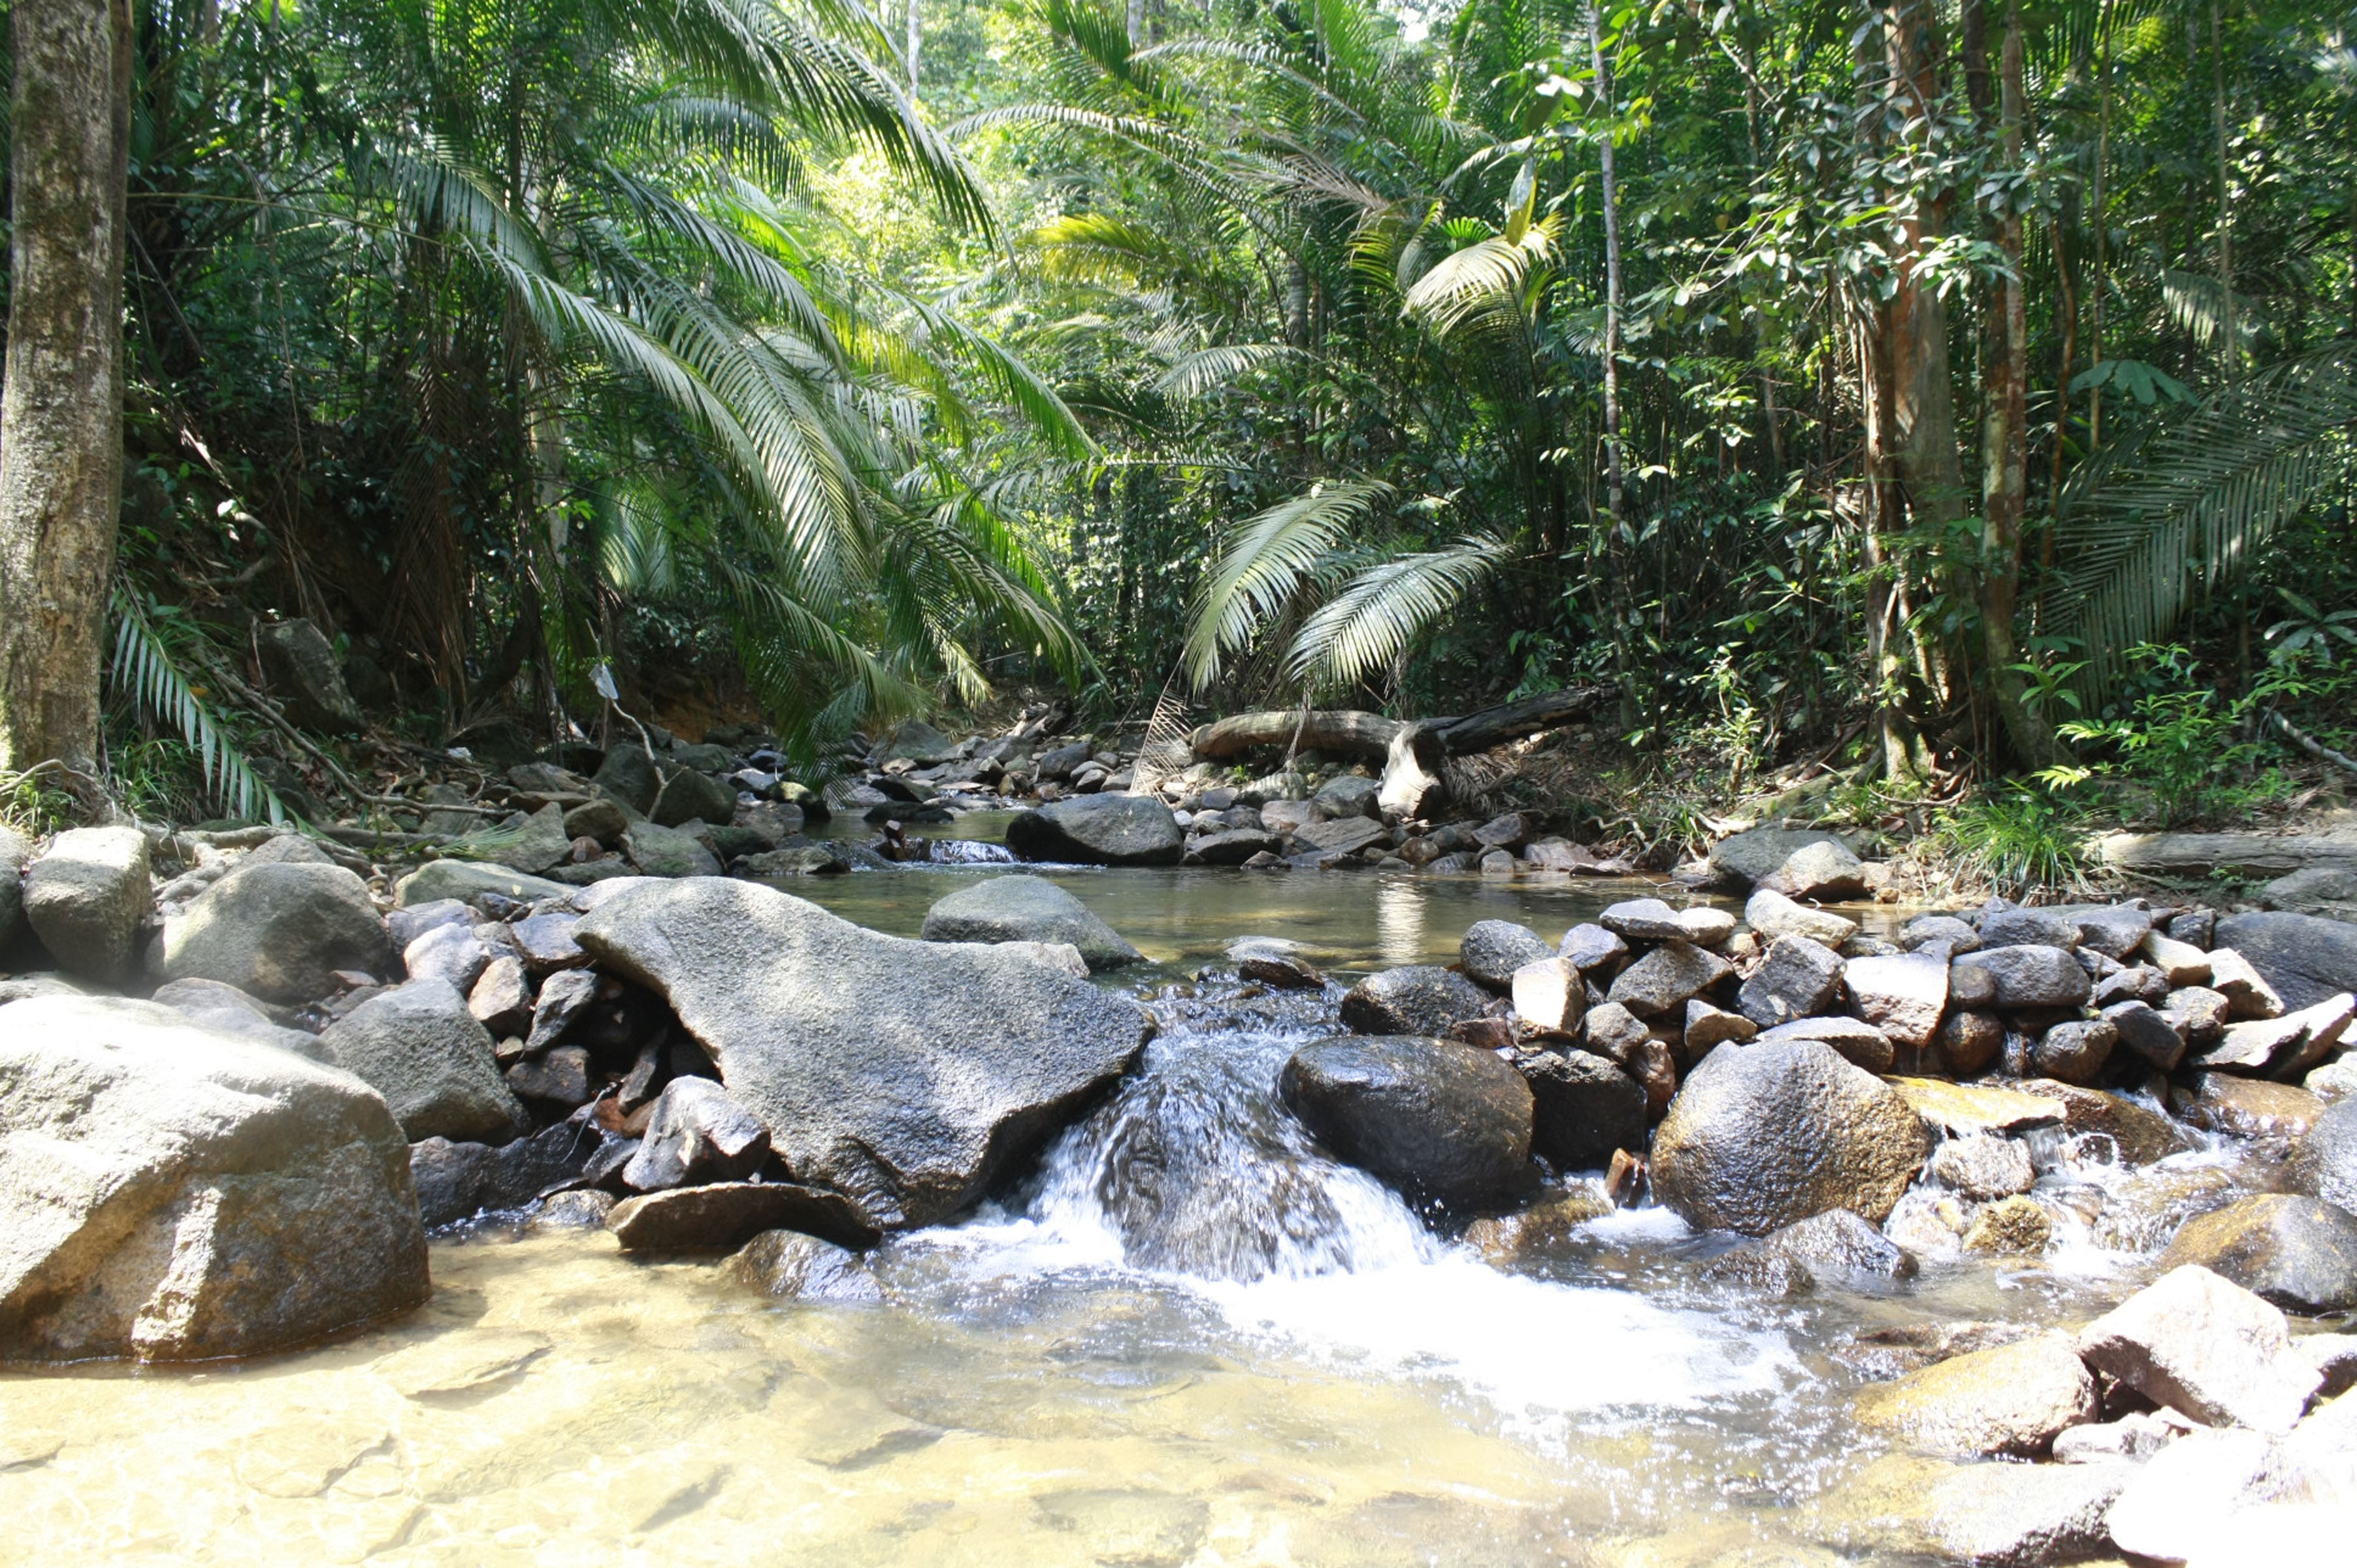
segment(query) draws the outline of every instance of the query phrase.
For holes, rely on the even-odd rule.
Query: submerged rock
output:
[[[919,942],[866,931],[799,898],[751,883],[703,878],[639,884],[597,906],[576,930],[576,939],[607,968],[662,994],[711,1057],[733,1096],[769,1127],[773,1148],[798,1178],[846,1193],[863,1222],[877,1230],[933,1223],[971,1204],[997,1175],[1038,1147],[1134,1061],[1143,1043],[1146,1017],[1135,1003],[1006,947]]]
[[[1142,953],[1071,894],[1052,882],[1036,876],[1015,875],[985,878],[943,897],[929,908],[920,929],[922,940],[940,942],[979,942],[1035,941],[1069,943],[1078,950],[1092,971],[1102,971],[1144,961]]]
[[[806,1300],[849,1301],[881,1301],[883,1294],[872,1270],[859,1254],[814,1236],[790,1230],[773,1230],[756,1236],[729,1260],[730,1272],[742,1283],[772,1296]]]
[[[46,997],[0,1007],[0,1358],[56,1361],[102,1356],[188,1361],[284,1349],[413,1308],[430,1294],[425,1243],[410,1180],[408,1149],[381,1098],[353,1076],[205,1027],[163,1006],[110,998]]]
[[[1652,1167],[1653,1188],[1660,1200],[1698,1227],[1760,1235],[1830,1209],[1846,1208],[1877,1223],[1887,1218],[1926,1158],[1928,1143],[1920,1119],[1900,1093],[1817,1041],[1716,1049],[1693,1070],[1656,1133]]]
[[[1433,1037],[1343,1037],[1308,1045],[1295,1052],[1279,1075],[1279,1091],[1286,1106],[1343,1159],[1413,1193],[1448,1202],[1474,1201],[1509,1189],[1527,1179],[1533,1122],[1533,1094],[1521,1074],[1488,1051]]]
[[[628,1199],[613,1207],[606,1222],[625,1251],[733,1251],[765,1230],[798,1230],[856,1246],[872,1246],[877,1236],[843,1195],[790,1183],[732,1182],[672,1188]]]

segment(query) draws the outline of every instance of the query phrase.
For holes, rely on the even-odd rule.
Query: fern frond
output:
[[[1361,570],[1303,624],[1287,658],[1293,675],[1312,691],[1347,688],[1383,670],[1512,555],[1512,546],[1504,539],[1488,535],[1467,537],[1443,549],[1394,556]]]
[[[1217,680],[1224,656],[1247,645],[1308,585],[1378,506],[1394,494],[1392,486],[1378,480],[1356,480],[1318,487],[1243,521],[1223,543],[1220,563],[1190,608],[1190,626],[1183,657],[1189,678],[1199,691]]]
[[[110,596],[117,624],[111,673],[118,689],[156,718],[176,727],[198,758],[204,787],[231,816],[247,820],[261,814],[273,824],[287,821],[283,802],[255,772],[223,725],[199,695],[142,606],[118,585]]]

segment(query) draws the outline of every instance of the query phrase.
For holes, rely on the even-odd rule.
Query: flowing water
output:
[[[1932,1321],[2072,1322],[2095,1313],[2146,1275],[2145,1242],[2079,1219],[2067,1244],[2036,1266],[1935,1262],[1908,1285],[1768,1302],[1706,1283],[1697,1267],[1716,1248],[1660,1209],[1622,1210],[1576,1227],[1504,1272],[1364,1175],[1323,1157],[1272,1098],[1286,1054],[1332,1027],[1331,998],[1257,994],[1215,966],[1233,937],[1284,937],[1337,974],[1448,957],[1473,919],[1519,918],[1548,934],[1639,888],[1303,874],[1076,871],[1055,874],[1154,961],[1129,977],[1163,1023],[1138,1072],[996,1202],[961,1224],[899,1238],[875,1254],[883,1304],[780,1304],[749,1293],[711,1262],[625,1260],[604,1235],[494,1220],[436,1240],[434,1302],[410,1319],[328,1348],[243,1365],[142,1371],[113,1367],[0,1375],[0,1563],[149,1563],[1245,1565],[1833,1563],[1805,1541],[1808,1502],[1874,1455],[1845,1416],[1868,1372],[1852,1348],[1859,1331]],[[911,935],[932,899],[984,869],[925,868],[794,884],[851,919]],[[2090,1153],[2049,1143],[2040,1195],[2061,1219],[2095,1214],[2125,1177]],[[2217,1155],[2174,1161],[2168,1178],[2201,1189]]]

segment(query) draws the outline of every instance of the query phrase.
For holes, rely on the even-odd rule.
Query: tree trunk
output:
[[[128,0],[17,0],[13,17],[12,169],[14,236],[5,395],[0,397],[0,768],[21,770],[49,758],[90,773],[97,754],[101,643],[116,540],[123,468],[122,292],[132,48]]]
[[[2028,340],[2023,220],[2017,202],[2007,194],[1989,224],[2008,272],[1994,283],[1984,317],[1983,394],[1982,557],[1977,587],[1989,693],[2013,748],[2020,759],[2040,768],[2054,761],[2052,731],[2027,704],[2014,631],[2021,574],[2021,530],[2026,510]],[[2007,170],[2018,170],[2023,156],[2023,55],[2018,0],[2007,5],[1999,87],[1998,145]],[[1967,71],[1986,79],[1985,38],[1967,35]],[[1975,3],[1966,13],[1977,16],[1981,8]]]
[[[905,41],[906,63],[909,75],[909,93],[912,99],[918,96],[922,38],[920,0],[907,0],[905,17]]]

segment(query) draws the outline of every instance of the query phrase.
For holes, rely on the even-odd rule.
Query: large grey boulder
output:
[[[1017,814],[1008,824],[1005,837],[1008,848],[1025,860],[1129,865],[1177,865],[1183,854],[1184,837],[1168,808],[1157,800],[1118,794],[1098,794],[1056,802]]]
[[[906,940],[866,930],[776,889],[725,878],[638,884],[602,903],[576,929],[576,939],[606,969],[660,993],[716,1064],[732,1095],[769,1127],[773,1149],[799,1180],[844,1192],[865,1223],[877,1230],[922,1226],[951,1216],[977,1198],[996,1176],[1039,1146],[1136,1058],[1146,1018],[1135,1003],[1010,948]]]
[[[1394,1036],[1336,1038],[1302,1047],[1288,1059],[1279,1077],[1279,1091],[1286,1106],[1341,1158],[1414,1195],[1450,1202],[1474,1201],[1509,1189],[1526,1178],[1532,1137],[1533,1095],[1522,1075],[1489,1050],[1433,1037]]]
[[[1847,847],[1833,835],[1823,831],[1761,828],[1735,834],[1712,843],[1708,852],[1709,865],[1724,880],[1738,880],[1747,886],[1758,883],[1783,866],[1796,852],[1813,844],[1829,842],[1846,853]]]
[[[1775,937],[1759,966],[1739,988],[1736,1004],[1744,1016],[1765,1029],[1797,1019],[1817,1015],[1830,1008],[1841,993],[1845,960],[1817,940],[1798,934]]]
[[[1698,1227],[1761,1235],[1833,1208],[1847,1208],[1878,1224],[1887,1218],[1926,1158],[1927,1140],[1921,1120],[1898,1091],[1817,1041],[1797,1041],[1715,1049],[1690,1073],[1656,1133],[1651,1173],[1656,1197]]]
[[[1068,891],[1046,879],[1024,875],[985,878],[937,900],[926,913],[920,935],[927,941],[994,943],[1012,941],[1065,942],[1075,947],[1093,972],[1142,961],[1145,955]]]
[[[1993,1005],[2005,1011],[2078,1006],[2085,1003],[2093,992],[2091,978],[2066,949],[2029,943],[1984,948],[1954,961],[1953,969],[1976,968],[1988,975],[1995,987]],[[1952,988],[1962,989],[1958,982],[1952,977]]]
[[[305,728],[338,734],[362,728],[366,719],[349,689],[331,642],[312,621],[300,618],[257,627],[255,636],[264,671],[289,717]]]
[[[71,829],[58,834],[44,854],[29,866],[22,889],[25,918],[59,967],[70,973],[103,983],[119,983],[130,976],[136,934],[151,911],[152,897],[147,841],[135,827]]]
[[[664,782],[643,746],[627,743],[617,746],[607,753],[590,782],[636,816],[644,817],[653,806]]]
[[[163,923],[162,970],[167,979],[204,979],[227,984],[272,1002],[293,1004],[314,1001],[338,989],[331,972],[349,969],[383,977],[390,972],[391,951],[385,928],[361,878],[338,865],[284,863],[240,864],[184,909]]]
[[[382,1096],[409,1141],[438,1136],[457,1141],[490,1141],[525,1126],[525,1112],[501,1077],[488,1032],[468,1012],[465,998],[446,981],[417,980],[371,997],[324,1031],[321,1038],[336,1065],[361,1079]]]
[[[0,1359],[71,1360],[100,1356],[189,1361],[285,1349],[409,1309],[430,1294],[426,1249],[409,1176],[409,1151],[380,1096],[351,1075],[203,1026],[163,1006],[111,998],[45,997],[0,1007]]]
[[[954,744],[934,727],[921,720],[910,719],[899,726],[877,758],[877,763],[904,759],[924,768],[950,761],[957,755]]]
[[[623,848],[631,864],[644,875],[663,878],[717,875],[722,869],[719,860],[697,838],[680,829],[649,822],[636,822],[623,834]]]
[[[2292,1010],[2309,1007],[2341,992],[2357,991],[2357,924],[2307,915],[2277,911],[2258,911],[2228,916],[2217,921],[2212,947],[2239,952]]]
[[[1439,1036],[1458,1021],[1486,1015],[1496,999],[1458,972],[1420,964],[1386,971],[1366,977],[1346,993],[1340,1004],[1340,1020],[1345,1026],[1362,1035]]]

